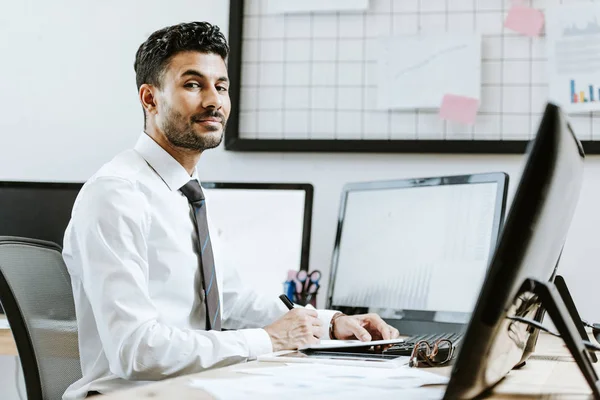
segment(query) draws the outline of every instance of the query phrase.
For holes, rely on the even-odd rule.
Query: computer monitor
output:
[[[405,334],[461,331],[468,321],[484,278],[489,259],[495,246],[505,210],[508,176],[503,173],[485,173],[479,174],[357,183],[348,184],[343,188],[340,205],[337,236],[334,247],[327,306],[348,313],[376,312]]]
[[[288,270],[308,269],[313,196],[313,185],[304,183],[262,183],[202,182],[209,199],[209,217],[212,226],[211,235],[217,235],[224,247],[219,253],[221,261],[236,267],[245,283],[274,298],[281,294]],[[72,207],[83,183],[56,183],[0,181],[0,236],[18,236],[48,240],[62,245],[64,233],[70,219]]]
[[[245,285],[255,288],[260,294],[276,298],[283,293],[283,283],[286,279],[288,270],[308,269],[310,246],[313,194],[313,185],[306,183],[250,183],[228,182],[201,182],[206,194],[211,236],[218,237],[218,259],[219,265],[236,268]]]
[[[531,337],[537,334],[537,329],[532,329],[529,323],[519,322],[515,318],[539,319],[541,307],[546,310],[593,390],[596,398],[600,396],[597,385],[598,379],[572,318],[551,281],[555,271],[579,197],[583,173],[584,150],[558,106],[549,103],[546,108],[536,136],[530,146],[526,163],[497,246],[495,250],[472,316],[467,328],[444,398],[449,399],[473,398],[484,394],[501,381],[512,368],[523,364],[527,357]]]
[[[58,244],[62,246],[64,233],[70,219],[72,209],[75,199],[83,184],[76,183],[31,182],[3,181],[0,184],[0,236],[15,236],[47,240]],[[4,313],[1,306],[0,313]]]
[[[58,244],[62,246],[64,233],[70,219],[74,202],[83,184],[76,183],[31,182],[1,181],[0,186],[0,236],[16,236],[47,240]]]

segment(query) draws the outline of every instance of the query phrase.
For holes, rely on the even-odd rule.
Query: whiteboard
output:
[[[530,38],[504,28],[503,23],[511,4],[510,0],[371,0],[368,11],[291,14],[268,14],[265,10],[265,0],[245,0],[244,7],[241,58],[242,59],[238,132],[229,132],[229,150],[256,150],[319,151],[329,150],[368,151],[403,151],[397,143],[406,143],[406,151],[477,152],[522,152],[535,133],[548,97],[547,65],[545,36]],[[404,111],[381,110],[377,108],[377,43],[380,37],[439,33],[482,34],[481,104],[475,125],[465,125],[440,120],[437,110],[420,109]],[[600,151],[600,146],[588,146],[600,140],[600,114],[571,115],[572,126],[589,151]],[[579,0],[524,0],[523,4],[544,10],[550,5],[574,3]],[[417,143],[436,143],[434,149]]]

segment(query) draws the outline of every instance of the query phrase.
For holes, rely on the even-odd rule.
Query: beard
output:
[[[217,147],[221,143],[226,124],[225,116],[220,112],[216,110],[194,115],[188,120],[180,113],[169,107],[165,118],[161,128],[169,142],[174,146],[196,151],[201,151]],[[208,117],[216,117],[222,119],[222,128],[211,127],[207,127],[205,132],[200,133],[196,132],[194,126],[196,122]]]

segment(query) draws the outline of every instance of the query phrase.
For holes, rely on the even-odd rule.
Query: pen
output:
[[[284,294],[283,294],[279,296],[279,297],[289,310],[292,310],[294,307],[294,305],[288,297]]]

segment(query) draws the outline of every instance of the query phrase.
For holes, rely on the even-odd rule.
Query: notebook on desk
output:
[[[323,351],[284,350],[259,356],[256,358],[260,362],[307,363],[316,363],[334,365],[342,365],[359,366],[381,368],[396,368],[408,365],[409,357],[393,355],[389,355],[370,353],[355,352]]]
[[[372,182],[350,183],[343,188],[340,205],[337,231],[330,273],[327,307],[351,314],[376,312],[404,335],[415,335],[404,342],[394,346],[398,354],[409,355],[413,344],[420,338],[433,341],[441,337],[452,337],[454,343],[460,343],[460,335],[468,322],[487,269],[489,258],[495,248],[505,211],[509,176],[503,173],[478,174]]]
[[[342,351],[356,349],[367,348],[375,346],[389,345],[403,343],[404,339],[377,340],[371,341],[347,340],[322,340],[316,344],[311,344],[300,348],[299,350],[308,351],[333,351],[331,350]]]

